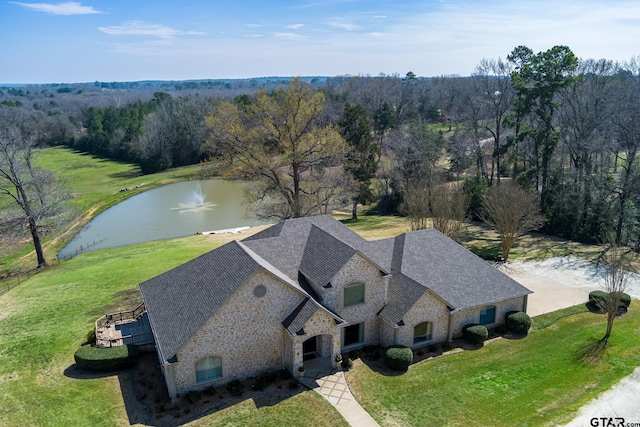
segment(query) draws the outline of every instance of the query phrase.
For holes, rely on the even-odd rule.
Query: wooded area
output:
[[[328,78],[150,84],[49,85],[0,88],[0,110],[18,111],[40,125],[36,145],[64,145],[99,156],[139,164],[144,174],[178,166],[213,161],[218,173],[257,180],[258,188],[250,197],[261,217],[274,219],[321,213],[333,207],[375,202],[380,211],[408,215],[418,229],[429,219],[454,235],[465,216],[477,220],[483,216],[482,201],[490,189],[510,181],[536,197],[536,206],[546,219],[542,231],[582,242],[609,241],[638,248],[640,244],[640,169],[636,161],[640,143],[640,64],[636,57],[622,64],[607,60],[579,59],[564,45],[537,53],[519,45],[503,59],[482,59],[471,77],[449,76],[422,78],[415,75],[343,76]]]

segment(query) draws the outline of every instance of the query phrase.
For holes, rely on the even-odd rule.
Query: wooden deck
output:
[[[146,311],[142,305],[132,310],[124,312],[109,314],[102,317],[96,321],[96,345],[100,347],[110,347],[131,344],[141,345],[150,344],[154,342],[151,328]]]

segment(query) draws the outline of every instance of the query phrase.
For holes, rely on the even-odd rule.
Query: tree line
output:
[[[640,102],[637,96],[640,82],[638,58],[620,64],[609,60],[578,59],[566,45],[536,53],[525,46],[518,46],[503,59],[482,59],[470,77],[448,76],[424,79],[415,75],[341,76],[311,82],[296,78],[277,88],[242,90],[232,97],[192,93],[154,92],[136,96],[107,94],[109,102],[95,95],[82,103],[61,103],[60,96],[85,96],[71,91],[40,93],[30,105],[24,102],[25,93],[2,91],[0,109],[22,109],[44,125],[36,144],[64,145],[101,156],[139,164],[145,174],[179,166],[214,160],[226,174],[256,180],[256,189],[248,196],[260,217],[275,219],[322,213],[335,206],[351,206],[355,218],[357,205],[377,202],[378,210],[406,214],[416,229],[426,225],[427,219],[455,236],[462,218],[481,219],[486,212],[482,203],[493,188],[514,184],[535,198],[535,208],[545,216],[544,232],[588,243],[609,240],[637,247],[640,241],[640,169],[636,163],[640,139]]]

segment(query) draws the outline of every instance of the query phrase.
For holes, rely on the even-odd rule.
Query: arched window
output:
[[[200,360],[195,364],[196,378],[196,382],[199,383],[209,381],[218,378],[222,378],[221,361],[220,357],[215,357],[211,356]]]
[[[344,307],[364,302],[364,283],[353,283],[344,287]]]
[[[495,323],[495,320],[496,306],[492,305],[483,308],[480,312],[479,323],[482,325],[486,325],[490,324]]]
[[[431,340],[432,328],[432,322],[423,322],[414,326],[413,340],[413,344],[416,344],[429,341]]]

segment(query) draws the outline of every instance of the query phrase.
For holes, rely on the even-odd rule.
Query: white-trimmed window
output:
[[[432,339],[432,322],[423,322],[414,326],[413,337],[413,344],[417,344],[429,341]]]
[[[492,324],[495,323],[496,306],[492,305],[483,308],[480,312],[479,320],[479,324],[484,325]]]
[[[353,283],[344,287],[344,307],[348,306],[353,305],[364,302],[364,283]]]
[[[221,362],[220,357],[211,356],[202,359],[195,363],[196,379],[196,383],[200,383],[205,382],[222,377]]]

